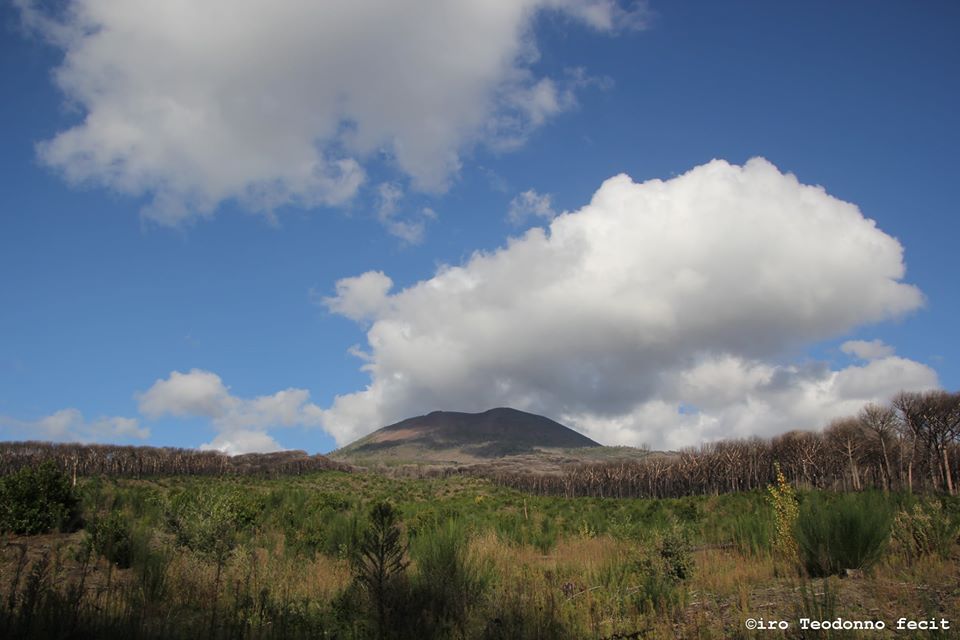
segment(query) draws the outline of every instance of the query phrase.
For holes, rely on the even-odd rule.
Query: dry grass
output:
[[[551,633],[549,624],[560,624],[575,637],[607,638],[642,631],[647,638],[781,638],[781,632],[747,632],[742,623],[746,618],[787,619],[794,625],[802,612],[802,588],[815,600],[824,598],[827,584],[836,590],[835,614],[850,619],[882,619],[891,627],[900,616],[918,619],[946,617],[960,626],[960,567],[954,558],[925,557],[911,562],[893,554],[869,575],[804,583],[788,574],[770,557],[745,556],[732,549],[704,549],[695,553],[696,571],[686,582],[677,607],[657,611],[645,610],[634,600],[636,576],[628,573],[622,586],[603,576],[636,556],[638,545],[604,536],[562,538],[548,555],[532,547],[506,544],[494,531],[486,531],[471,539],[470,552],[494,577],[482,607],[487,611],[538,611],[542,633]],[[309,560],[286,552],[283,535],[271,535],[233,553],[224,569],[219,604],[222,611],[238,608],[242,597],[267,593],[277,603],[305,603],[330,602],[351,582],[348,562],[318,554]],[[82,534],[59,534],[7,540],[0,564],[0,580],[5,598],[13,584],[22,546],[26,544],[26,560],[19,579],[21,591],[30,569],[45,553],[53,555],[49,581],[65,586],[84,580],[87,597],[106,614],[146,604],[138,600],[137,579],[132,570],[118,570],[99,558],[83,576],[78,558]],[[192,618],[203,624],[215,584],[215,565],[198,561],[188,550],[173,550],[165,569],[168,607],[184,620]],[[895,636],[889,631],[872,633],[871,638],[910,637],[902,632]],[[953,632],[915,637],[960,637]]]
[[[695,568],[689,576],[667,583],[649,579],[662,573],[662,528],[644,536],[615,536],[576,527],[581,511],[560,510],[550,503],[521,495],[501,496],[486,483],[465,479],[396,485],[404,501],[431,501],[440,515],[445,505],[456,505],[464,531],[472,531],[468,554],[487,586],[471,605],[463,637],[564,638],[615,638],[642,632],[644,638],[794,638],[798,617],[825,612],[850,619],[882,619],[891,627],[902,615],[916,620],[945,617],[960,628],[960,549],[955,545],[948,556],[907,557],[901,549],[889,548],[881,562],[862,576],[803,581],[794,566],[764,551],[751,555],[717,537],[703,536],[695,542],[704,544],[693,555]],[[168,630],[189,629],[206,636],[216,609],[222,626],[216,637],[264,637],[285,616],[309,620],[296,630],[308,638],[313,621],[328,621],[337,611],[337,602],[356,595],[346,591],[352,579],[348,560],[296,547],[296,530],[263,523],[247,530],[225,562],[217,589],[216,564],[177,544],[160,526],[151,530],[151,543],[163,558],[162,595],[149,597],[137,569],[118,569],[99,557],[84,565],[80,551],[86,533],[4,538],[0,543],[0,619],[13,591],[22,599],[29,575],[47,553],[51,558],[46,583],[64,593],[82,582],[88,609],[103,620],[149,618],[150,622],[139,627],[141,637],[163,637]],[[286,481],[304,491],[340,494],[366,487],[369,495],[380,495],[389,481],[374,476],[304,478]],[[509,541],[509,525],[521,520],[533,527],[548,517],[562,531],[555,544],[538,547]],[[750,617],[789,620],[794,628],[786,635],[778,631],[747,631],[743,622]],[[868,634],[870,638],[960,638],[958,632],[899,634],[888,631]],[[512,635],[484,635],[498,625],[511,629]],[[708,502],[698,513],[704,518],[718,508]],[[415,562],[408,569],[414,583],[419,571]],[[584,501],[574,505],[584,511],[594,502]],[[362,619],[363,611],[355,608],[348,614]],[[123,507],[130,513],[137,507],[128,500]],[[691,529],[709,521],[695,519]],[[493,511],[493,516],[467,518]]]

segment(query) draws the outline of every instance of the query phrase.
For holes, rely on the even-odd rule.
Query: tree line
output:
[[[583,463],[566,467],[558,473],[525,472],[483,465],[429,471],[428,475],[469,474],[488,478],[499,484],[537,494],[571,497],[646,497],[661,498],[763,489],[775,481],[777,464],[790,482],[800,487],[847,491],[871,488],[899,491],[939,491],[955,496],[960,475],[960,392],[931,391],[900,393],[888,403],[867,405],[857,415],[835,420],[820,431],[792,431],[769,439],[755,438],[716,441],[677,452],[655,452],[642,459]],[[296,451],[229,456],[220,452],[173,448],[69,444],[41,442],[0,442],[0,476],[51,459],[75,480],[79,476],[141,477],[171,475],[221,476],[234,474],[293,475],[322,470],[352,470],[351,466],[322,456]]]
[[[836,420],[820,431],[793,431],[768,439],[755,438],[717,441],[674,453],[652,453],[639,461],[614,461],[578,464],[564,468],[560,473],[532,473],[486,467],[467,468],[460,472],[484,476],[500,484],[536,494],[570,496],[663,498],[762,489],[776,481],[775,465],[779,465],[788,480],[800,487],[847,491],[871,488],[910,491],[940,491],[955,496],[960,469],[960,392],[931,391],[920,393],[901,393],[886,405],[869,404],[856,415]]]
[[[340,470],[349,471],[351,467],[320,455],[310,455],[300,450],[269,453],[255,453],[232,456],[219,452],[167,447],[129,446],[28,441],[24,442],[0,442],[0,475],[11,474],[24,467],[38,466],[49,459],[72,478],[75,485],[78,476],[102,476],[135,478],[174,475],[214,476],[237,475],[294,475],[323,470]]]

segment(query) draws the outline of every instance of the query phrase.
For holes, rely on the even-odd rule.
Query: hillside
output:
[[[380,429],[330,454],[330,458],[360,466],[394,466],[412,464],[444,466],[500,463],[509,464],[531,464],[541,469],[558,467],[562,463],[572,463],[606,457],[611,454],[610,449],[549,418],[509,408],[498,408],[479,413],[438,411],[404,420]],[[630,452],[617,449],[624,457],[636,457]]]

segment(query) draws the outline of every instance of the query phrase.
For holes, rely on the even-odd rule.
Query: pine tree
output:
[[[406,546],[403,542],[396,509],[389,503],[383,502],[377,504],[371,509],[369,526],[362,535],[352,561],[355,580],[368,594],[376,610],[379,637],[384,638],[386,634],[391,597],[399,579],[404,573],[409,563],[406,559]]]

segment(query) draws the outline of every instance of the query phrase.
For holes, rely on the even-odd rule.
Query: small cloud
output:
[[[532,189],[528,189],[511,200],[508,210],[508,220],[515,225],[521,225],[529,217],[536,217],[548,220],[553,219],[557,214],[552,207],[550,194],[541,194]]]
[[[615,85],[614,79],[609,76],[591,76],[583,66],[565,68],[564,73],[568,83],[574,88],[579,89],[592,87],[604,91],[612,90]]]
[[[367,362],[372,362],[373,358],[372,354],[368,351],[364,350],[359,344],[354,344],[349,347],[347,351],[348,354],[362,361]]]
[[[862,360],[868,361],[891,356],[895,353],[895,349],[878,339],[870,341],[854,340],[844,342],[840,347],[841,351]]]
[[[268,453],[286,450],[269,435],[265,431],[250,430],[240,430],[238,431],[225,432],[216,436],[210,443],[206,443],[199,446],[199,450],[211,450],[220,451],[229,455],[237,455],[247,453]]]
[[[270,428],[319,425],[322,409],[309,401],[309,392],[303,389],[289,388],[269,395],[246,398],[234,396],[216,373],[197,369],[184,373],[174,371],[165,379],[158,380],[145,392],[137,395],[141,413],[155,419],[166,416],[185,418],[208,418],[219,433],[212,441],[200,447],[206,449],[216,449],[232,454],[275,451],[283,449],[267,432]]]
[[[487,167],[482,167],[478,168],[486,180],[490,188],[495,191],[501,193],[507,193],[511,190],[508,181],[500,174],[494,170]]]
[[[523,145],[531,133],[555,116],[576,109],[579,105],[577,95],[585,89],[594,88],[608,91],[613,85],[613,80],[606,76],[590,76],[583,67],[571,67],[565,69],[563,74],[556,78],[545,77],[535,82],[530,81],[528,73],[517,73],[514,83],[508,85],[501,94],[505,109],[487,122],[488,146],[499,151],[510,151]]]
[[[209,418],[216,418],[224,414],[232,401],[228,388],[224,386],[220,377],[211,372],[195,369],[185,373],[173,371],[167,379],[158,380],[145,392],[137,396],[140,412],[149,418],[156,419],[166,415],[177,417],[199,416]]]
[[[388,304],[388,294],[393,285],[393,280],[380,271],[369,271],[355,277],[342,278],[335,283],[336,295],[322,298],[320,302],[332,312],[357,321],[375,317]]]
[[[427,221],[436,219],[437,215],[433,209],[425,207],[411,217],[404,219],[399,216],[398,204],[404,195],[403,189],[392,183],[384,183],[378,186],[378,203],[377,217],[386,230],[392,235],[401,239],[404,243],[412,245],[420,244],[423,240]]]
[[[629,3],[626,7],[617,2],[606,2],[602,0],[597,0],[573,4],[569,10],[577,17],[596,30],[604,32],[619,31],[640,31],[649,28],[653,15],[646,1],[638,0]]]
[[[0,416],[0,434],[7,436],[32,440],[46,440],[62,442],[114,442],[121,440],[137,439],[142,440],[150,436],[150,430],[140,426],[136,419],[116,416],[110,417],[102,416],[90,421],[85,420],[81,412],[74,408],[67,408],[35,420],[20,420],[6,416]]]

